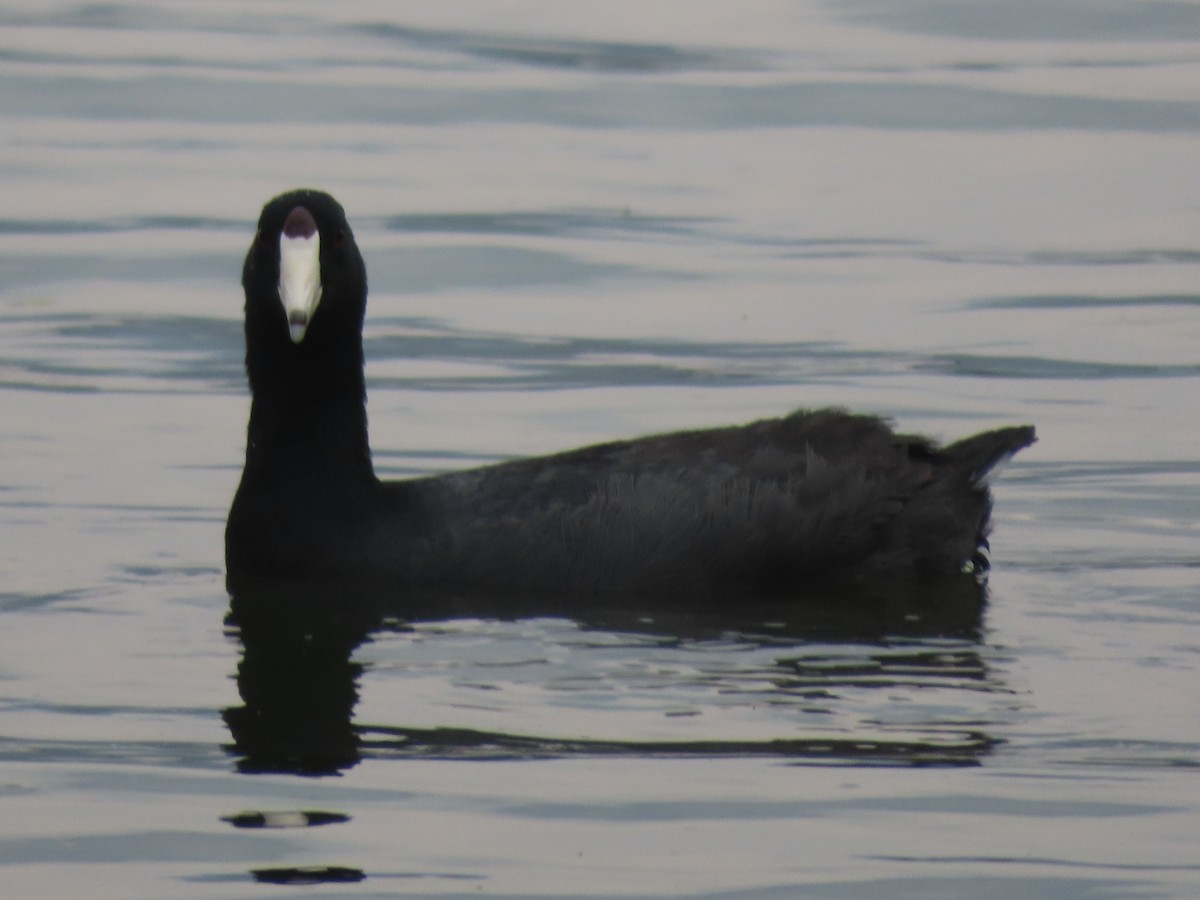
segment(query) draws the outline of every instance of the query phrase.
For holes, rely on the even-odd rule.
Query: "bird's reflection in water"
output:
[[[466,619],[517,620],[536,617],[569,618],[582,628],[693,643],[730,638],[777,653],[771,681],[778,693],[823,691],[835,699],[838,686],[895,688],[899,684],[969,681],[988,689],[990,675],[978,648],[986,589],[970,576],[867,594],[832,589],[796,600],[722,596],[689,603],[605,600],[564,602],[561,597],[547,599],[414,595],[398,598],[394,592],[338,583],[272,583],[241,590],[232,599],[226,624],[244,648],[236,679],[243,704],[223,712],[233,740],[229,748],[241,771],[328,775],[348,770],[364,757],[424,756],[428,757],[511,758],[575,755],[766,755],[792,759],[872,764],[975,765],[997,742],[982,731],[956,732],[951,740],[933,727],[928,742],[909,734],[900,740],[864,739],[853,734],[753,741],[730,735],[725,739],[693,741],[598,741],[453,728],[408,728],[400,722],[366,725],[353,722],[363,664],[354,661],[354,651],[375,632],[410,629],[413,624]],[[827,652],[836,643],[843,652]]]
[[[233,738],[232,752],[237,756],[239,771],[250,773],[334,774],[356,764],[360,756],[360,742],[352,723],[363,666],[352,659],[353,652],[381,622],[381,615],[366,593],[277,582],[233,597],[225,626],[242,641],[243,654],[238,667],[237,684],[244,705],[226,709],[223,716]]]

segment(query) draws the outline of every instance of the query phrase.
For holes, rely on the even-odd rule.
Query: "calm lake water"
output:
[[[12,0],[0,14],[0,887],[9,898],[499,897],[1194,898],[1200,890],[1200,8],[1192,2],[873,0],[764,2],[87,4]],[[262,202],[287,187],[325,187],[348,208],[373,284],[366,335],[372,440],[379,472],[393,478],[667,429],[722,424],[830,403],[888,415],[904,428],[950,438],[998,424],[1035,422],[1042,438],[997,478],[990,600],[981,615],[965,603],[924,618],[793,609],[731,610],[430,608],[330,617],[360,597],[288,598],[284,608],[233,609],[223,586],[222,527],[241,468],[248,401],[242,370],[240,265]]]

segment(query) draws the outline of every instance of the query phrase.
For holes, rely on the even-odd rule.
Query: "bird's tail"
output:
[[[1030,445],[1037,440],[1034,426],[1013,426],[977,434],[947,446],[941,451],[956,469],[966,472],[972,482],[983,483],[997,466],[1005,462],[1020,450]]]

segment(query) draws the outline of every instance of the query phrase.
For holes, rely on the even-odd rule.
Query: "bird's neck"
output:
[[[248,366],[253,397],[247,437],[246,470],[268,478],[299,472],[305,473],[305,480],[319,479],[337,471],[340,484],[369,486],[375,483],[368,438],[365,384],[360,346],[356,355],[340,359],[337,366],[315,366],[297,356],[272,359],[270,367]]]

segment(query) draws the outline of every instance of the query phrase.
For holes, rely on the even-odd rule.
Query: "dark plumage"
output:
[[[895,434],[881,419],[834,410],[802,411],[737,427],[682,432],[600,445],[450,474],[385,483],[374,475],[368,442],[362,340],[367,288],[365,266],[340,205],[327,194],[302,189],[279,196],[265,206],[244,267],[246,363],[253,398],[244,471],[225,531],[229,589],[258,580],[322,577],[368,581],[416,590],[525,593],[561,596],[607,594],[697,595],[740,590],[798,595],[831,583],[864,584],[984,571],[990,501],[984,477],[995,464],[1035,440],[1032,426],[990,431],[939,449],[922,437]]]

